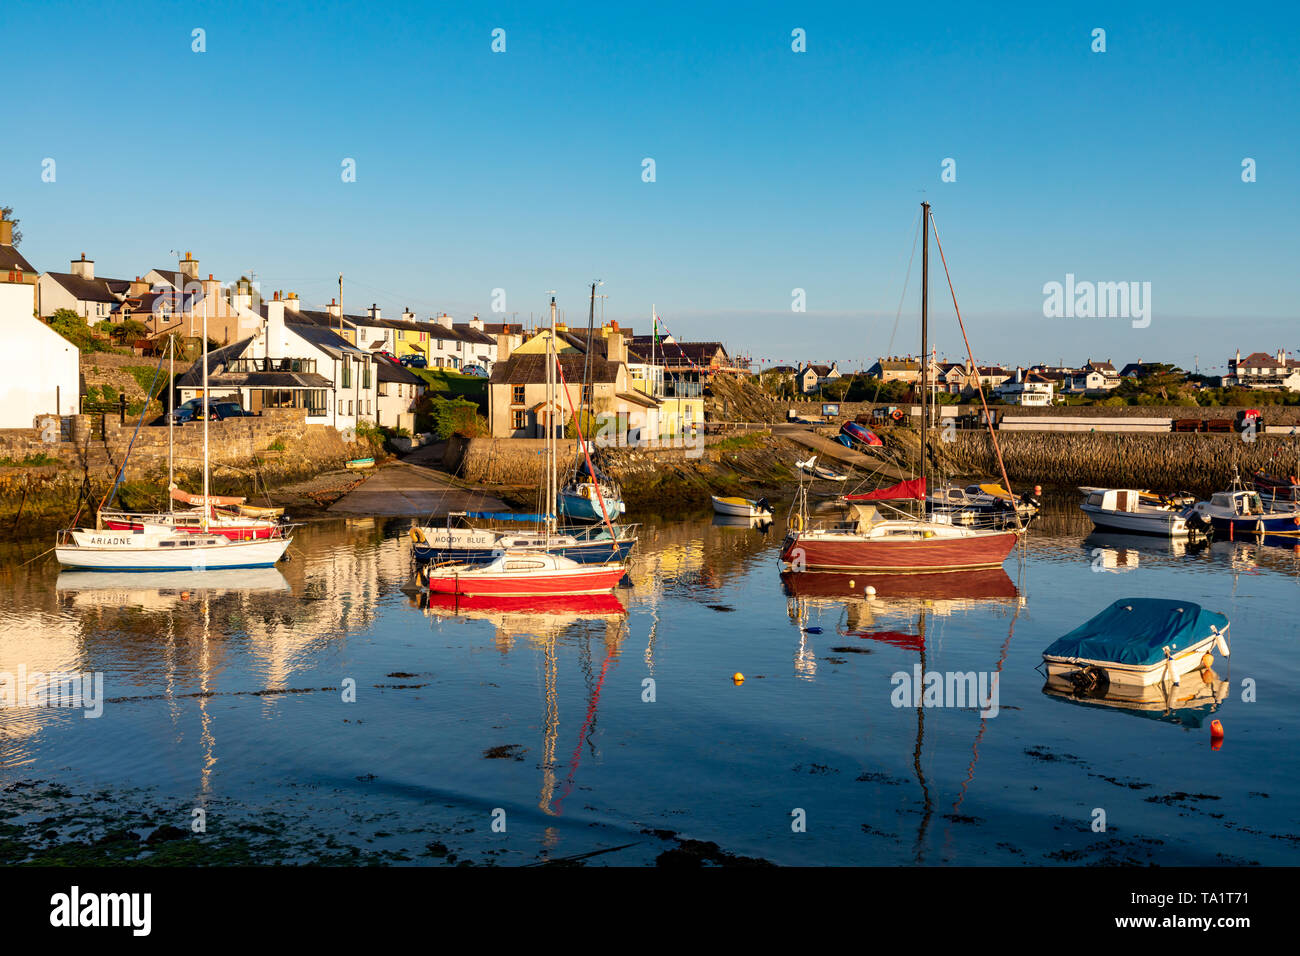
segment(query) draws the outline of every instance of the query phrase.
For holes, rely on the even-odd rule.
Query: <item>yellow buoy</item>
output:
[[[733,680],[736,684],[740,684],[744,682],[744,678],[743,673],[737,672],[733,676]]]
[[[851,578],[849,584],[850,589],[853,589],[855,586],[855,581]]]

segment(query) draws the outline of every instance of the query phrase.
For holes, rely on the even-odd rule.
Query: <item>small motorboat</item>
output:
[[[372,457],[364,458],[354,459],[347,462],[345,467],[350,470],[365,470],[375,467],[375,459]]]
[[[512,531],[495,528],[467,527],[454,527],[449,524],[443,527],[432,525],[414,525],[410,530],[413,553],[417,561],[452,562],[483,564],[493,560],[501,550],[548,551],[584,564],[618,562],[626,560],[637,541],[637,526],[613,525],[613,535],[604,524],[555,530],[548,534],[545,530]]]
[[[1049,679],[1067,679],[1082,691],[1102,691],[1113,685],[1152,685],[1166,682],[1177,684],[1183,675],[1192,671],[1207,670],[1213,665],[1212,649],[1228,657],[1228,620],[1223,614],[1206,610],[1196,603],[1165,599],[1129,598],[1118,600],[1090,620],[1058,639],[1042,653]]]
[[[1258,491],[1239,489],[1214,494],[1209,501],[1199,501],[1195,506],[1195,516],[1218,532],[1227,532],[1229,537],[1256,535],[1300,534],[1300,504],[1269,501],[1267,506]]]
[[[766,498],[750,499],[737,496],[727,497],[711,496],[714,511],[719,514],[747,518],[772,518],[772,508]]]
[[[849,439],[850,443],[856,443],[868,446],[883,446],[881,439],[868,429],[854,422],[844,422],[840,428],[840,436]]]
[[[1170,502],[1151,501],[1151,497],[1133,489],[1089,489],[1080,507],[1091,519],[1098,529],[1174,537],[1187,536],[1191,531],[1187,520],[1195,514],[1191,508]]]
[[[991,516],[1006,519],[1014,513],[1024,520],[1034,517],[1040,509],[1041,486],[1035,486],[1032,493],[1027,491],[1017,499],[999,484],[986,483],[938,488],[926,498],[927,511],[932,514],[949,515],[955,522],[968,523]]]
[[[424,575],[423,583],[432,593],[504,597],[526,595],[576,595],[605,593],[613,590],[627,571],[623,563],[597,564],[583,564],[562,556],[543,552],[508,549],[486,564],[456,563],[431,567]]]
[[[813,477],[829,481],[842,482],[847,480],[847,475],[838,472],[830,468],[816,464],[817,456],[813,456],[805,461],[796,461],[796,466],[803,472]]]
[[[1283,477],[1271,475],[1261,470],[1255,472],[1252,476],[1252,482],[1255,488],[1265,500],[1273,501],[1300,502],[1300,483],[1294,475]]]

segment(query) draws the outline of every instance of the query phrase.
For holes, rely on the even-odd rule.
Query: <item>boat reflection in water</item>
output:
[[[602,687],[611,668],[616,663],[627,635],[627,605],[615,594],[490,597],[434,593],[419,585],[418,578],[403,588],[411,603],[429,617],[445,620],[458,618],[491,622],[495,630],[495,645],[504,655],[521,643],[540,652],[543,666],[542,682],[545,707],[541,722],[543,731],[539,808],[549,816],[562,816],[563,803],[574,788],[584,746],[598,759],[595,729]],[[560,666],[558,649],[561,644],[575,648],[587,691],[583,715],[566,773],[557,754],[560,741]],[[597,668],[592,655],[593,637],[604,644],[604,656]],[[549,849],[559,842],[560,832],[554,828],[547,828],[545,844]]]
[[[1137,567],[1143,558],[1159,560],[1197,555],[1208,549],[1210,542],[1206,537],[1162,539],[1155,536],[1098,531],[1089,534],[1082,542],[1082,547],[1094,561],[1094,567],[1120,571]]]
[[[132,572],[61,571],[56,580],[56,593],[76,606],[163,608],[197,597],[212,597],[234,592],[286,592],[291,590],[289,583],[277,568],[248,568],[244,569],[217,569],[205,571],[172,571],[159,578]]]
[[[1228,680],[1222,679],[1211,668],[1184,674],[1177,685],[1168,682],[1144,686],[1114,684],[1089,691],[1079,691],[1067,677],[1051,676],[1041,690],[1047,696],[1085,707],[1123,711],[1144,718],[1175,724],[1194,729],[1202,727],[1206,718],[1217,711],[1227,698],[1230,689]]]
[[[773,525],[773,519],[771,515],[758,515],[750,517],[735,515],[728,515],[713,513],[711,523],[712,527],[747,530],[752,529],[763,535],[768,534]]]
[[[921,673],[929,673],[927,630],[935,619],[979,608],[1003,606],[1012,609],[1008,631],[993,672],[1000,675],[1009,649],[1016,618],[1025,601],[1013,580],[1001,567],[977,571],[911,575],[807,572],[784,572],[781,576],[791,620],[799,626],[800,642],[795,661],[797,673],[811,680],[817,663],[807,635],[819,631],[808,627],[809,610],[839,610],[841,618],[836,628],[837,636],[872,640],[915,653]],[[913,768],[920,794],[920,815],[913,853],[915,861],[922,864],[927,846],[927,833],[940,796],[924,770],[926,706],[915,706],[916,721],[913,748]],[[972,744],[966,777],[952,804],[952,814],[958,814],[979,760],[979,745],[987,726],[987,718],[981,714]]]

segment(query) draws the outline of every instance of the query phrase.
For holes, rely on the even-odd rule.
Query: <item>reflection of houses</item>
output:
[[[267,408],[305,408],[308,423],[329,424],[341,429],[355,427],[359,421],[374,421],[377,398],[377,384],[372,357],[321,325],[292,318],[286,320],[284,302],[278,299],[265,303],[266,321],[255,335],[208,354],[209,389],[214,397],[237,396],[244,408],[255,413]],[[176,381],[182,401],[202,395],[202,366],[198,361]]]

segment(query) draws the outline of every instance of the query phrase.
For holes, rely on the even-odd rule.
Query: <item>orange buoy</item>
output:
[[[1212,744],[1216,750],[1224,738],[1224,733],[1222,725],[1220,721],[1216,719],[1211,722],[1210,728]]]
[[[736,672],[733,676],[733,683],[740,684],[744,682],[744,677],[742,673]]]
[[[1212,668],[1214,661],[1213,655],[1207,652],[1203,656],[1201,660],[1201,666],[1203,670],[1208,670]]]

